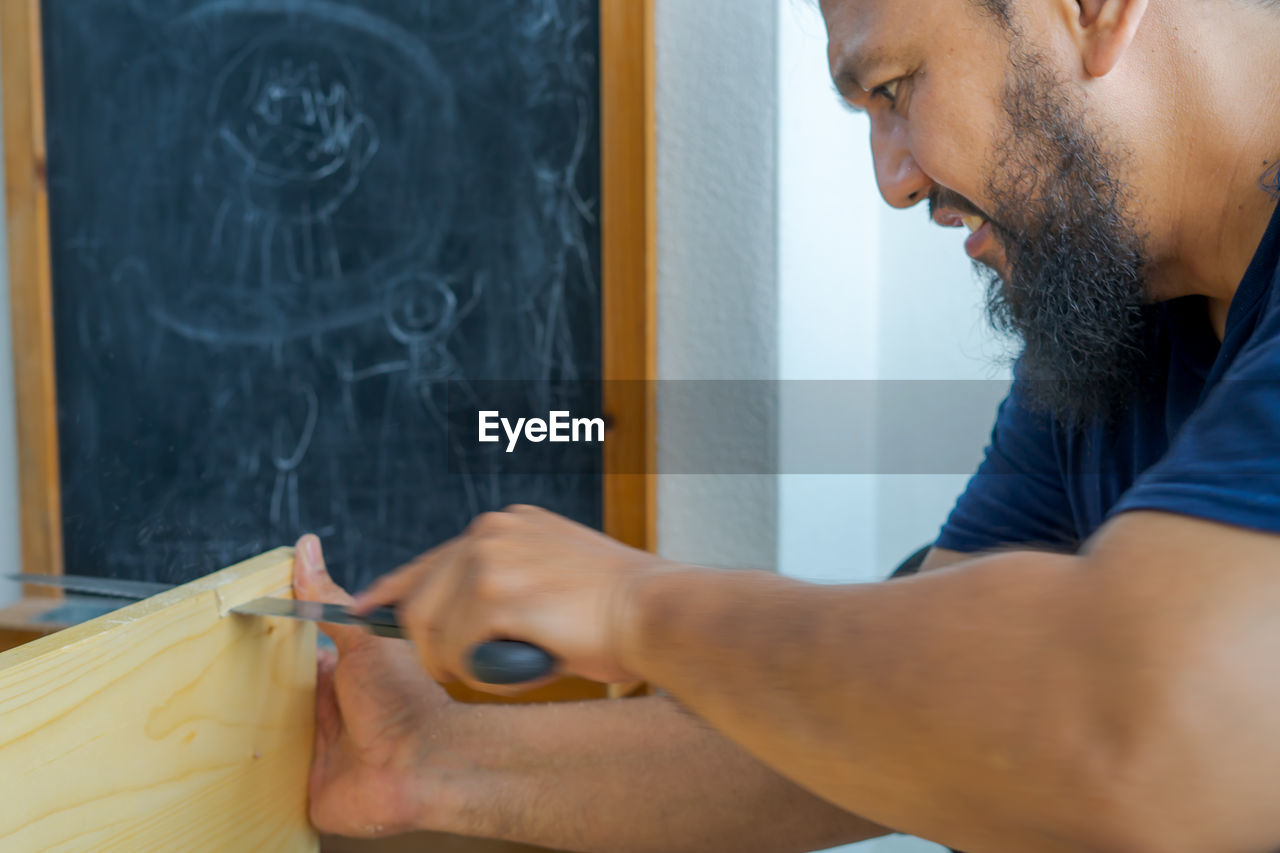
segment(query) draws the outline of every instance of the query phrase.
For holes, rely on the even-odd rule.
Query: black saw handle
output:
[[[556,660],[547,652],[534,644],[513,640],[492,640],[478,645],[473,649],[470,662],[471,674],[480,683],[506,686],[530,682],[552,674],[556,667]],[[389,607],[380,607],[361,618],[373,632],[377,635],[403,638],[405,635],[393,609]]]
[[[470,663],[472,675],[481,683],[497,685],[513,685],[537,680],[553,673],[556,666],[555,659],[541,647],[526,642],[511,640],[494,640],[477,645],[473,650]]]

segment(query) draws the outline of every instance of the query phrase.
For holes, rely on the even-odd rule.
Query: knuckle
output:
[[[475,517],[468,526],[467,531],[473,536],[483,537],[499,533],[505,529],[510,517],[501,512],[485,512]]]
[[[477,572],[473,582],[476,595],[483,599],[499,599],[508,595],[512,590],[513,584],[509,573],[498,569],[491,568]]]
[[[474,571],[479,571],[487,567],[500,564],[502,558],[503,548],[495,538],[485,538],[473,543],[470,550],[471,563]]]

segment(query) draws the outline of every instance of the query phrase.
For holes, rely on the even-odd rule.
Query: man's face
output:
[[[895,208],[928,201],[932,218],[943,226],[967,226],[972,232],[964,247],[988,278],[988,307],[995,326],[1018,335],[1024,343],[1020,369],[1034,400],[1066,421],[1113,416],[1131,398],[1141,382],[1146,260],[1141,229],[1127,211],[1133,200],[1123,178],[1129,158],[1121,146],[1109,140],[1049,51],[1039,48],[1019,23],[1017,0],[1011,0],[1007,21],[976,0],[824,0],[832,75],[844,99],[869,115],[877,180],[883,196]]]

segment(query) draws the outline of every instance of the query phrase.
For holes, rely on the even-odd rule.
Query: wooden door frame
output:
[[[42,52],[39,0],[1,0],[0,5],[0,72],[3,76],[3,108],[10,303],[14,372],[22,566],[26,572],[62,574],[63,548],[52,309]]]
[[[605,532],[633,546],[651,550],[656,546],[656,406],[653,381],[656,377],[656,252],[653,0],[600,0],[602,207],[602,314],[604,405],[611,427],[604,446],[603,525]],[[9,250],[9,271],[18,453],[22,565],[26,572],[62,574],[64,560],[59,465],[40,0],[0,0],[0,40]]]
[[[656,127],[654,101],[654,0],[600,0],[601,79],[603,355],[605,406],[614,428],[605,443],[604,532],[645,551],[656,549],[656,331],[657,309],[656,264]]]

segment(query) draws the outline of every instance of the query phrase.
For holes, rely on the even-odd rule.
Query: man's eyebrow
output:
[[[833,78],[835,90],[841,97],[849,97],[859,94],[863,94],[867,91],[861,84],[853,70],[846,66],[841,69]]]
[[[851,101],[839,84],[833,84],[832,88],[832,92],[841,107],[851,112],[859,114],[864,113],[864,109]]]

